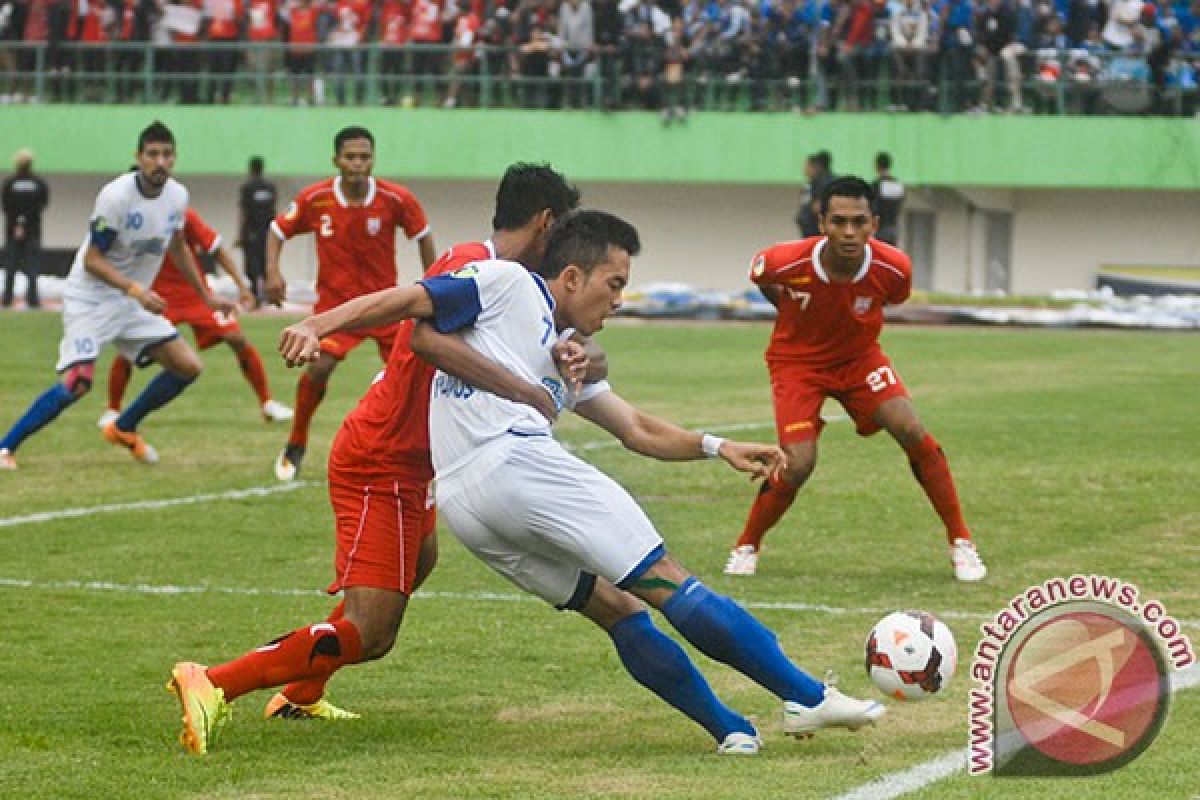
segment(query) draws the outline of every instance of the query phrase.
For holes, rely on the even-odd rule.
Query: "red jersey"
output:
[[[410,344],[413,331],[413,321],[402,322],[393,349],[383,370],[353,411],[345,418],[330,456],[330,468],[360,473],[401,474],[417,482],[427,482],[433,478],[428,429],[429,404],[434,368],[412,352]],[[424,275],[428,277],[452,272],[472,262],[496,258],[491,241],[456,245],[439,257]]]
[[[861,268],[851,281],[832,282],[820,264],[820,254],[827,241],[826,237],[810,237],[805,239],[777,244],[757,253],[750,270],[750,279],[759,286],[777,286],[782,289],[778,301],[778,315],[766,355],[768,362],[783,361],[819,367],[831,366],[855,359],[876,348],[883,321],[883,306],[902,303],[909,296],[911,289],[911,266],[909,258],[899,249],[873,238],[869,241]]]
[[[317,32],[317,23],[320,11],[312,5],[307,6],[296,6],[291,9],[288,16],[289,24],[289,42],[295,46],[290,49],[294,52],[310,52],[313,48],[301,45],[313,45],[318,41]]]
[[[435,0],[413,0],[410,19],[410,36],[412,41],[423,44],[442,43],[441,4]]]
[[[247,38],[254,42],[271,41],[276,39],[278,35],[276,20],[277,13],[275,0],[252,0],[248,3],[247,24]]]
[[[409,10],[409,3],[396,0],[387,0],[382,6],[380,12],[380,40],[383,44],[392,45],[402,45],[408,42],[409,38],[408,16]]]
[[[186,280],[168,253],[151,288],[164,299],[170,308],[176,309],[201,302],[201,298],[193,287]],[[221,245],[221,236],[207,224],[194,209],[188,208],[185,215],[185,221],[182,233],[185,246],[191,248],[195,254],[213,254]]]
[[[316,313],[320,313],[356,297],[396,286],[395,228],[401,227],[409,239],[424,237],[430,229],[423,208],[409,190],[398,184],[370,178],[366,195],[361,206],[350,206],[340,189],[341,177],[324,180],[305,188],[282,214],[277,216],[272,224],[276,234],[285,240],[306,232],[315,232],[318,264]]]

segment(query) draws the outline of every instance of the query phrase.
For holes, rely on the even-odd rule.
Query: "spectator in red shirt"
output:
[[[243,16],[245,12],[242,0],[206,0],[205,8],[208,14],[207,39],[217,47],[211,48],[209,55],[209,68],[214,77],[208,88],[208,103],[229,103],[233,83],[232,76],[238,67],[242,50],[235,45],[242,37]]]
[[[389,105],[396,105],[402,83],[408,84],[408,94],[411,94],[411,78],[402,80],[401,75],[412,75],[411,54],[406,47],[410,39],[410,4],[404,0],[384,0],[379,10],[378,31],[382,57],[381,61],[382,87],[385,103]]]
[[[274,96],[274,85],[270,78],[276,67],[275,50],[265,45],[279,40],[279,28],[278,24],[279,12],[276,0],[249,0],[245,4],[246,10],[244,19],[245,37],[251,46],[247,50],[247,66],[255,75],[255,81],[257,98],[261,103]]]
[[[294,105],[300,104],[299,90],[302,82],[307,85],[305,102],[306,104],[314,98],[313,76],[316,56],[315,47],[318,41],[317,30],[319,11],[311,0],[298,0],[288,11],[288,46],[286,57],[288,70],[292,77],[292,101]]]

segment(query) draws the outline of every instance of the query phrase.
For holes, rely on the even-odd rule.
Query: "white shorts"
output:
[[[95,361],[103,347],[111,343],[130,361],[141,365],[140,358],[145,349],[178,336],[175,327],[162,316],[148,312],[136,300],[126,297],[117,297],[94,301],[64,298],[63,317],[64,332],[56,372],[61,372],[76,364]]]
[[[468,486],[437,486],[437,509],[457,538],[483,562],[523,589],[560,608],[571,607],[578,588],[591,585],[586,572],[619,584],[646,564],[663,545],[663,540],[633,498],[611,478],[568,452],[549,435],[518,439],[501,465],[487,479]]]

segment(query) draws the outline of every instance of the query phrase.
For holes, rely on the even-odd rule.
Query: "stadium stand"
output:
[[[0,102],[213,103],[542,108],[657,109],[668,123],[684,119],[690,110],[820,110],[1193,115],[1200,106],[1200,0],[841,0],[302,0],[82,0],[5,0],[0,3]]]

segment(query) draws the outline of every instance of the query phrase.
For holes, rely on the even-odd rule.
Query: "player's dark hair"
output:
[[[549,281],[555,278],[571,263],[589,274],[597,266],[608,259],[610,247],[618,247],[634,257],[640,252],[641,246],[637,231],[632,225],[617,216],[602,211],[584,210],[570,213],[556,222],[549,235],[545,256],[536,272]]]
[[[879,169],[887,170],[891,168],[892,160],[891,155],[885,152],[881,152],[877,154],[875,161],[875,166]]]
[[[248,166],[250,173],[255,176],[262,176],[264,169],[264,159],[259,156],[254,156],[249,159]]]
[[[148,144],[154,143],[175,145],[175,139],[169,128],[160,121],[155,120],[140,133],[138,139],[137,144],[138,152],[141,153]]]
[[[811,157],[813,163],[823,168],[824,171],[831,172],[832,168],[832,156],[830,152],[826,150],[822,150],[815,153]]]
[[[334,152],[336,156],[339,153],[344,143],[350,140],[357,139],[365,139],[369,141],[373,151],[375,142],[373,135],[365,127],[357,126],[349,126],[342,129],[335,135],[334,142]]]
[[[557,221],[578,207],[580,196],[579,189],[567,183],[563,175],[555,171],[547,164],[520,163],[512,164],[506,171],[497,190],[494,215],[492,223],[494,230],[515,230],[529,222],[535,215],[544,210],[550,210]]]
[[[862,198],[866,200],[869,206],[873,208],[874,194],[869,183],[860,178],[855,176],[843,176],[835,179],[828,184],[822,195],[820,205],[820,211],[822,215],[828,213],[830,201],[833,196],[848,198]]]

